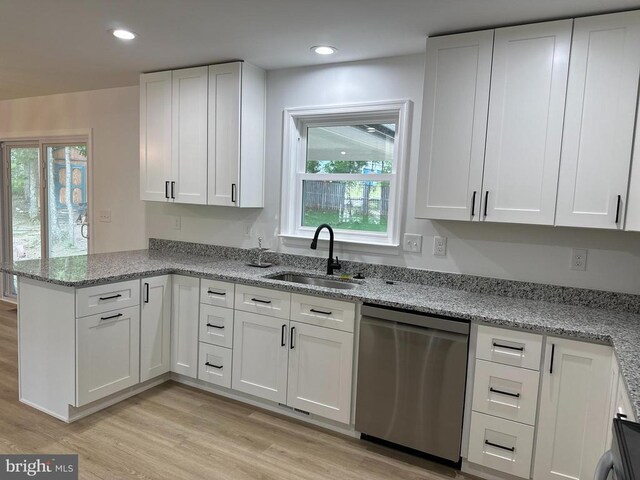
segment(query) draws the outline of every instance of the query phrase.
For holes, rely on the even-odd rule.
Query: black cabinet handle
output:
[[[258,303],[266,304],[270,304],[273,303],[269,300],[270,301],[258,299],[256,298],[252,298],[251,300]]]
[[[168,199],[170,198],[169,193],[169,186],[170,182],[168,181],[166,181],[165,184],[165,198]]]
[[[144,302],[145,304],[149,303],[149,283],[144,282],[145,287],[145,291]]]
[[[507,345],[499,344],[495,342],[492,343],[493,347],[508,349],[518,351],[524,352],[524,347],[515,347]]]
[[[213,295],[226,296],[226,292],[218,292],[210,290],[208,290],[207,293]]]
[[[323,314],[327,315],[331,315],[333,313],[330,311],[325,311],[317,310],[312,308],[311,310],[310,308],[310,312]]]
[[[232,203],[236,203],[236,185],[234,182],[231,186],[231,199]]]
[[[174,199],[175,199],[175,181],[171,181],[171,198]]]
[[[486,191],[485,194],[484,212],[484,214],[485,218],[487,215],[488,207],[488,203],[489,191]]]
[[[475,207],[477,191],[474,191],[472,197],[472,204],[471,215],[472,217],[475,216]]]
[[[208,323],[207,322],[206,326],[209,327],[220,329],[224,329],[226,327],[222,326],[215,325]]]
[[[506,447],[502,445],[491,442],[487,440],[485,440],[485,444],[490,446],[502,449],[508,451],[513,452],[515,451],[515,447]]]
[[[621,204],[622,198],[621,200],[621,195],[618,195],[617,198],[616,212],[615,223],[618,224],[620,219],[620,210]]]
[[[617,418],[623,420],[621,419],[626,419],[629,417],[625,414],[621,413],[617,413],[616,416]]]
[[[489,390],[491,392],[513,397],[518,398],[521,396],[520,393],[512,393],[496,389],[495,389],[492,387],[490,387]]]
[[[118,298],[123,296],[121,294],[117,294],[115,295],[104,297],[99,297],[99,300],[102,301]]]
[[[553,370],[555,351],[555,344],[552,344],[551,356],[550,361],[550,366],[549,373],[552,374],[553,374]]]
[[[222,369],[223,367],[223,365],[216,365],[212,364],[209,362],[205,362],[205,365],[208,366],[218,369]]]
[[[285,346],[286,345],[286,341],[285,337],[286,333],[286,324],[284,324],[282,325],[281,334],[281,346]]]
[[[101,320],[106,320],[118,318],[123,316],[122,312],[117,314],[105,317],[101,317]]]
[[[294,337],[295,327],[291,327],[291,331],[290,333],[291,337],[290,342],[290,348],[293,349],[295,348],[294,341]]]

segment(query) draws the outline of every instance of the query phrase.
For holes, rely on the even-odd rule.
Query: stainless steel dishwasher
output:
[[[355,428],[362,434],[407,447],[455,462],[460,462],[460,455],[468,348],[469,326],[468,322],[379,307],[363,305],[360,329]]]

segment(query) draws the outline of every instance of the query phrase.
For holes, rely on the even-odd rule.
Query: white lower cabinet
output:
[[[171,343],[171,276],[166,275],[142,280],[141,287],[142,292],[140,328],[140,382],[145,381],[170,371],[171,365],[170,347]]]
[[[491,468],[519,477],[526,478],[530,477],[531,462],[533,450],[534,427],[488,415],[472,412],[469,443],[468,460],[476,464]]]
[[[135,306],[76,319],[77,371],[77,399],[76,406],[82,406],[138,383],[140,354],[139,346],[140,324],[139,306]]]
[[[290,342],[287,405],[344,423],[350,422],[353,359],[353,334],[327,328],[291,321],[290,326]]]
[[[275,402],[286,404],[287,392],[288,334],[289,320],[235,310],[234,326],[232,388],[236,390]]]
[[[171,371],[180,374],[197,379],[198,363],[198,335],[199,313],[200,282],[198,278],[174,275],[172,279],[171,352]]]
[[[231,349],[205,343],[200,343],[199,352],[199,356],[198,379],[224,387],[231,388],[232,376],[232,351]]]
[[[610,427],[609,406],[612,383],[611,374],[612,350],[609,346],[549,337],[547,343],[541,392],[533,480],[591,480],[594,476],[596,464],[605,450],[607,431]]]

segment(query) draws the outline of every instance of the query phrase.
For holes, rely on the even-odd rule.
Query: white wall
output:
[[[284,108],[408,98],[414,102],[412,133],[408,179],[416,179],[424,62],[422,54],[377,60],[274,71],[269,72],[267,93],[266,188],[265,208],[261,210],[239,210],[221,207],[186,206],[147,203],[147,236],[232,246],[255,247],[257,235],[264,235],[272,248],[287,252],[324,256],[324,251],[313,252],[306,246],[283,245],[276,237],[279,227],[282,126],[282,112]],[[414,219],[415,182],[409,180],[404,210],[402,232],[418,233],[424,236],[422,254],[377,255],[339,250],[340,257],[428,269],[481,275],[520,280],[635,293],[640,293],[640,235],[634,233],[498,224],[470,224],[459,222],[435,222]],[[576,272],[569,269],[571,247],[589,248],[587,272]],[[431,254],[434,235],[448,236],[448,254],[446,258],[436,258]],[[174,216],[181,216],[181,230],[174,229]]]
[[[92,129],[92,154],[90,158],[92,165],[93,185],[92,199],[94,252],[126,250],[146,247],[144,203],[139,200],[139,119],[138,86],[128,87],[0,101],[0,140],[4,134],[16,135],[31,132],[45,132]],[[98,223],[95,218],[100,210],[111,210],[111,223]]]

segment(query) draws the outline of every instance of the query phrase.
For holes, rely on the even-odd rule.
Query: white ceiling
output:
[[[640,8],[639,0],[0,0],[0,99],[5,99],[137,84],[140,72],[242,59],[268,69],[356,60],[422,52],[426,35],[626,9]],[[140,36],[134,42],[126,43],[113,38],[106,30],[118,27],[129,28]],[[325,58],[312,53],[308,48],[318,44],[331,44],[339,49],[338,54]]]

